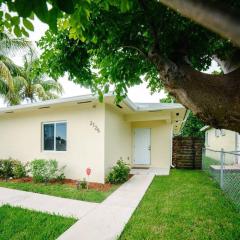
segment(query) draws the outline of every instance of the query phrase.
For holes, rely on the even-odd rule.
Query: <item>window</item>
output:
[[[66,122],[58,122],[54,123],[43,123],[43,137],[42,135],[43,141],[43,150],[46,151],[66,151],[67,141],[66,136],[67,126]]]
[[[215,136],[218,137],[219,137],[221,132],[220,129],[215,129]]]
[[[226,134],[224,129],[221,129],[221,135],[223,136],[227,135]]]

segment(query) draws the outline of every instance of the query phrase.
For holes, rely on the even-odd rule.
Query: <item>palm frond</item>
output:
[[[0,54],[2,55],[9,56],[13,56],[17,53],[22,52],[26,52],[26,50],[33,53],[33,54],[37,55],[36,51],[31,41],[28,40],[23,38],[16,38],[14,37],[10,34],[6,32],[1,32],[0,35]]]
[[[14,89],[13,81],[11,73],[9,69],[5,64],[4,62],[0,61],[0,76],[2,81],[5,81],[8,86],[9,89],[13,91]]]

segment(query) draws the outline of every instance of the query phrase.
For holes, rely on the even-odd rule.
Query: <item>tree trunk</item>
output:
[[[151,60],[155,63],[159,71],[161,79],[167,91],[172,95],[187,108],[193,110],[191,111],[206,123],[206,124],[216,128],[220,128],[232,130],[240,133],[240,68],[227,74],[221,75],[213,75],[202,73],[193,69],[191,66],[183,62],[177,65],[160,57],[156,54],[151,56]]]

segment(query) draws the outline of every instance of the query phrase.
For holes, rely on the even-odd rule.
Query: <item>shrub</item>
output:
[[[13,173],[13,161],[10,157],[9,159],[0,160],[0,177],[6,179],[6,180],[9,179],[9,178],[14,176]]]
[[[82,181],[80,181],[80,185],[82,189],[86,189],[87,187],[87,182],[85,178],[84,177]]]
[[[130,169],[126,163],[124,161],[120,160],[119,160],[115,166],[114,166],[110,172],[107,177],[107,181],[113,184],[123,183],[124,182],[128,180],[128,176],[129,176]]]
[[[53,179],[62,180],[65,178],[63,171],[65,167],[63,167],[59,169],[58,167],[58,163],[56,160],[52,160],[36,159],[30,163],[30,167],[33,178],[33,181],[38,182],[44,182],[46,183]]]
[[[15,160],[13,161],[12,162],[12,167],[13,177],[16,178],[22,178],[27,176],[28,171],[27,167],[28,169],[28,163],[26,164],[21,163],[20,161]]]

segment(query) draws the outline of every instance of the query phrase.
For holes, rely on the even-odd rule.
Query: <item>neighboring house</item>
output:
[[[206,126],[201,129],[201,131],[205,131],[205,149],[210,149],[206,152],[207,156],[217,159],[218,158],[219,160],[219,153],[215,153],[212,151],[210,151],[211,150],[220,151],[222,150],[226,152],[240,153],[240,134],[229,130],[221,129],[216,129],[209,126]],[[238,162],[240,165],[240,156],[236,156],[231,154],[226,154],[226,158],[228,158],[228,160],[233,162],[234,161]]]
[[[104,103],[100,103],[97,97],[90,95],[52,100],[43,102],[9,107],[0,109],[0,131],[1,135],[0,154],[0,159],[10,157],[18,159],[25,162],[38,158],[45,159],[55,159],[59,162],[60,166],[66,165],[65,173],[67,178],[77,179],[81,179],[86,176],[85,171],[89,166],[93,171],[88,181],[103,183],[107,174],[114,164],[120,159],[124,160],[132,167],[148,167],[154,170],[163,169],[169,171],[172,159],[172,136],[180,131],[181,126],[186,114],[186,110],[182,105],[173,103],[156,103],[150,104],[146,103],[138,104],[134,103],[127,98],[119,105],[114,105],[114,96],[110,95],[104,97]]]

